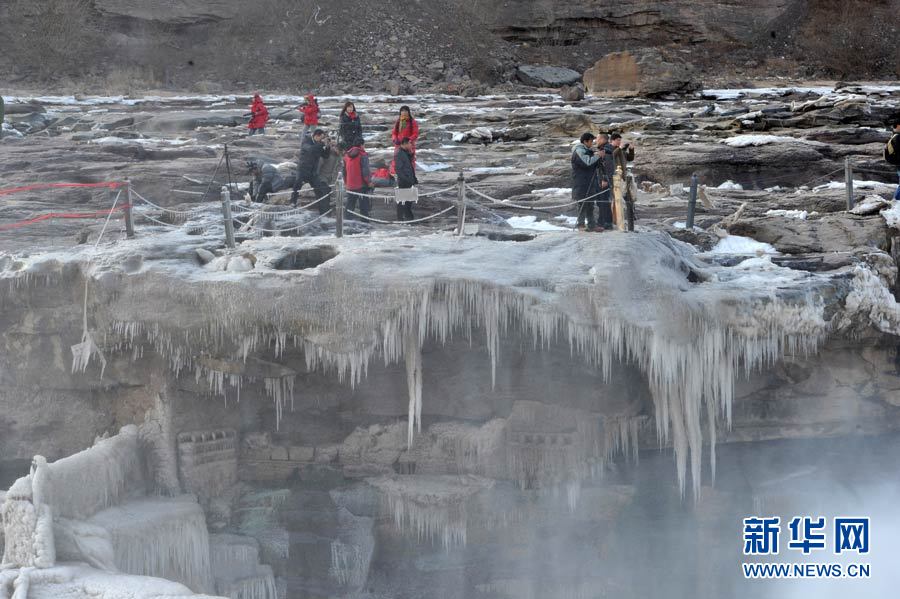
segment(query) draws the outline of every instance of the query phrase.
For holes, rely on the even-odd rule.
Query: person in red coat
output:
[[[255,93],[253,99],[250,109],[251,113],[251,119],[248,126],[251,135],[258,134],[265,134],[265,127],[269,117],[268,110],[259,93]]]
[[[371,181],[369,159],[361,139],[358,144],[348,149],[343,158],[344,166],[345,183],[347,192],[346,209],[350,211],[356,211],[357,201],[359,206],[359,212],[365,217],[369,216],[371,207],[370,198],[360,194],[371,194]],[[352,215],[348,212],[345,218],[352,219]]]
[[[319,107],[316,99],[313,94],[308,94],[305,98],[304,104],[297,108],[303,115],[303,124],[306,126],[317,126],[319,122]]]
[[[401,141],[405,138],[409,140],[409,151],[412,157],[413,165],[415,165],[415,150],[416,143],[419,133],[419,127],[417,122],[411,114],[410,108],[404,105],[400,109],[400,114],[392,130],[391,136],[394,146],[394,159],[391,164],[390,174],[396,174],[396,165],[395,163],[397,154],[400,150]]]

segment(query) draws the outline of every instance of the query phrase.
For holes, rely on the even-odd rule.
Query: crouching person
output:
[[[251,197],[255,202],[264,203],[268,201],[268,194],[276,192],[285,189],[287,185],[275,166],[269,163],[263,163],[258,160],[248,161],[249,173],[253,180],[253,185],[251,188]]]
[[[371,194],[371,181],[369,159],[361,139],[358,144],[348,149],[343,156],[346,191],[347,189],[346,211],[346,218],[353,219],[349,211],[357,211],[365,217],[370,217],[371,199],[364,194]]]

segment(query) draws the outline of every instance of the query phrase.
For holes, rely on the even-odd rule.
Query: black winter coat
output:
[[[571,157],[572,175],[572,192],[574,200],[580,200],[599,193],[600,189],[599,183],[601,175],[605,178],[605,172],[601,168],[599,157],[586,149],[582,144],[578,144]]]
[[[608,181],[612,181],[615,173],[616,163],[615,164],[614,152],[615,148],[611,144],[607,143],[602,148],[605,152],[603,157],[601,160],[606,177]]]
[[[405,189],[410,188],[418,183],[413,164],[412,154],[408,151],[401,148],[398,151],[395,158],[395,168],[397,179],[398,187]]]
[[[363,143],[363,138],[361,122],[358,113],[354,113],[354,118],[352,118],[346,113],[340,114],[339,143],[340,148],[345,150],[352,147],[357,146]]]
[[[301,146],[301,154],[298,166],[298,173],[301,177],[305,175],[312,176],[317,172],[320,159],[326,158],[329,154],[329,150],[324,143],[316,143],[311,135],[307,135],[303,140]]]

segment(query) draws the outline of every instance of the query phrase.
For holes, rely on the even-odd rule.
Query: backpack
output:
[[[884,149],[883,156],[888,163],[896,166],[900,166],[900,134],[893,134],[891,138],[887,143]]]

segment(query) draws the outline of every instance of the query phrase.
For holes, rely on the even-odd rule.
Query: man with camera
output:
[[[331,203],[328,199],[320,199],[332,191],[327,182],[319,176],[319,161],[326,158],[332,153],[337,153],[333,140],[327,138],[324,130],[317,129],[310,135],[305,137],[302,142],[298,163],[297,176],[294,183],[291,198],[292,205],[296,206],[299,198],[299,191],[305,183],[309,183],[313,188],[318,201],[316,205],[320,214],[326,213]]]
[[[576,145],[571,157],[572,175],[572,200],[578,202],[578,212],[577,225],[579,230],[594,231],[596,227],[596,222],[594,216],[594,206],[602,186],[609,187],[605,171],[601,164],[602,153],[595,151],[594,146],[595,137],[591,132],[586,132],[580,136],[580,142]]]

